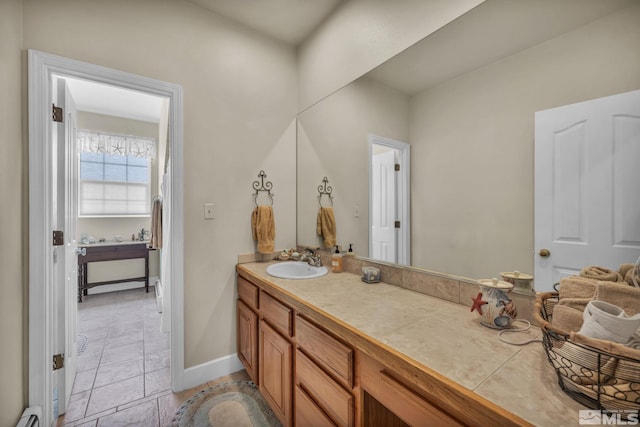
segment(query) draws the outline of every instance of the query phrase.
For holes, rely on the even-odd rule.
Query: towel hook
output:
[[[333,206],[332,187],[328,185],[328,178],[325,176],[322,181],[322,184],[318,186],[318,190],[319,194],[318,196],[318,200],[320,207],[324,207],[322,205],[322,196],[324,195],[328,196],[328,197],[332,207]]]
[[[258,174],[260,181],[257,180],[252,183],[252,186],[255,191],[253,195],[254,201],[256,207],[258,206],[257,199],[259,192],[266,192],[271,202],[271,205],[273,205],[273,198],[274,194],[270,192],[273,186],[270,181],[265,181],[266,176],[267,177],[266,173],[262,170]]]

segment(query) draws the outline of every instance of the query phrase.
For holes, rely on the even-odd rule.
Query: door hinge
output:
[[[400,164],[395,164],[395,171],[400,171]]]
[[[53,356],[53,370],[57,370],[63,368],[64,366],[64,354],[57,354]]]
[[[53,237],[52,242],[53,246],[59,246],[64,245],[64,235],[63,231],[59,230],[54,230],[53,233]]]
[[[63,121],[63,109],[64,108],[55,106],[55,104],[52,104],[52,119],[54,122],[58,122],[62,123]]]
[[[399,229],[400,227],[400,221],[395,221],[394,226],[395,228]]]

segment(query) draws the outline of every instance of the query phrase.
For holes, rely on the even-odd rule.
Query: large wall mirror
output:
[[[298,115],[297,238],[299,245],[322,246],[316,233],[317,187],[326,175],[333,188],[338,244],[346,248],[351,244],[358,255],[369,257],[369,142],[372,135],[408,143],[410,148],[410,262],[412,266],[470,278],[497,277],[500,272],[517,270],[533,275],[534,256],[534,116],[537,111],[640,88],[639,78],[633,70],[640,66],[636,50],[638,31],[633,25],[640,12],[636,1],[545,1],[525,2],[489,0],[370,72],[302,112]]]

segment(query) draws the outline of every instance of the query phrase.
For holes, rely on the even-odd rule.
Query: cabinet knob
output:
[[[543,249],[545,248],[541,249],[540,248],[539,254],[540,256],[545,258],[550,256],[551,252],[547,249]]]

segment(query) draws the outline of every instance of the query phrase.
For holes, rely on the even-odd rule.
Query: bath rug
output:
[[[86,335],[82,334],[78,334],[77,339],[77,345],[78,351],[77,349],[77,354],[80,355],[86,350],[88,342],[88,338]]]
[[[282,425],[260,394],[255,384],[251,381],[231,381],[212,386],[202,390],[190,398],[178,409],[171,422],[172,427],[278,427]]]

